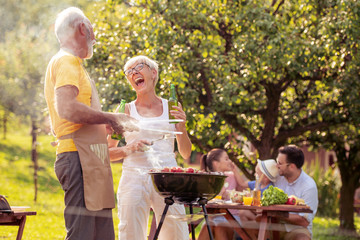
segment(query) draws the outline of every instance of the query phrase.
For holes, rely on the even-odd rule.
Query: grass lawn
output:
[[[23,238],[25,240],[49,240],[64,239],[65,233],[63,214],[64,205],[63,200],[63,192],[57,180],[53,169],[55,157],[55,148],[51,147],[50,142],[54,139],[50,136],[39,136],[38,142],[39,164],[38,180],[39,184],[38,199],[34,203],[33,166],[30,153],[31,145],[31,139],[28,132],[21,132],[9,133],[6,140],[0,139],[0,194],[5,195],[12,206],[30,206],[29,211],[36,211],[37,215],[28,217],[26,223]],[[337,227],[340,225],[338,219],[327,219],[316,217],[314,221],[314,239],[334,240],[339,239],[357,239],[336,235]],[[0,226],[0,239],[16,239],[17,227],[9,226]],[[114,180],[114,189],[117,190],[117,186],[121,175],[121,164],[112,164]],[[113,209],[116,238],[118,221],[117,214],[117,209]],[[357,229],[360,229],[360,216],[355,218]]]

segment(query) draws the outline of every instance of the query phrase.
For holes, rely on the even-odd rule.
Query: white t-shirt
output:
[[[278,177],[275,183],[275,186],[283,190],[286,194],[291,195],[295,195],[296,197],[304,199],[306,206],[307,204],[314,213],[292,213],[297,214],[302,216],[306,218],[309,223],[308,227],[307,227],[312,235],[312,223],[318,208],[318,192],[317,187],[315,181],[311,177],[301,170],[301,174],[294,182],[290,183],[287,181],[285,177],[281,176]],[[287,224],[285,226],[287,231],[291,231],[294,227],[293,225]]]
[[[153,168],[158,168],[178,166],[177,165],[174,152],[174,135],[171,136],[171,138],[155,141],[153,145],[149,146],[149,150],[142,152],[136,152],[131,154],[124,159],[123,168],[134,168],[147,170]],[[170,131],[175,131],[175,124],[171,124],[167,122],[156,122],[156,120],[169,120],[168,106],[168,102],[166,99],[162,99],[163,111],[161,115],[157,117],[142,117],[138,112],[136,108],[135,101],[133,101],[129,104],[130,106],[130,116],[140,121],[140,127],[151,129],[158,129]],[[124,133],[126,143],[129,144],[137,140],[147,140],[152,141],[161,138],[164,134],[158,132],[143,130],[139,130],[141,131],[127,132]],[[151,123],[147,123],[147,121],[151,121]]]

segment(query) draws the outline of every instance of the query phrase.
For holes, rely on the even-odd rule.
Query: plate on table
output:
[[[282,204],[277,204],[268,206],[269,207],[274,206],[287,208],[294,209],[303,209],[305,208],[310,209],[310,206],[306,205],[298,205]]]
[[[200,213],[191,214],[177,215],[168,215],[168,217],[175,219],[179,221],[186,222],[193,222],[205,218],[204,213],[200,212]],[[223,216],[227,213],[217,213],[215,214],[208,214],[207,213],[208,217],[219,216]]]
[[[31,207],[27,206],[11,206],[11,210],[15,212],[19,212],[24,211],[29,208]]]

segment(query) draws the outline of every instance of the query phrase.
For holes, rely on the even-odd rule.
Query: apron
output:
[[[89,125],[83,125],[79,130],[59,138],[60,140],[72,138],[78,151],[83,174],[84,194],[86,208],[91,211],[96,211],[104,209],[115,208],[115,198],[114,194],[112,173],[109,159],[106,128],[104,124],[93,124]],[[95,90],[95,83],[89,78],[92,88],[91,107],[97,110],[101,110],[101,107],[97,93]]]

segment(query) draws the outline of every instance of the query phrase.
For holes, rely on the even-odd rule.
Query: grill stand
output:
[[[166,197],[164,200],[166,205],[164,209],[163,213],[158,226],[155,233],[153,240],[157,240],[167,212],[170,205],[174,204],[174,199],[173,201],[172,197]],[[202,198],[198,200],[198,204],[202,207],[204,214],[205,220],[209,234],[210,240],[212,240],[214,239],[212,234],[206,209],[205,205],[206,205],[208,200],[204,198]],[[190,223],[192,234],[192,240],[195,240],[195,230],[192,222]],[[193,206],[192,204],[188,204],[190,209],[190,214],[193,214]]]

